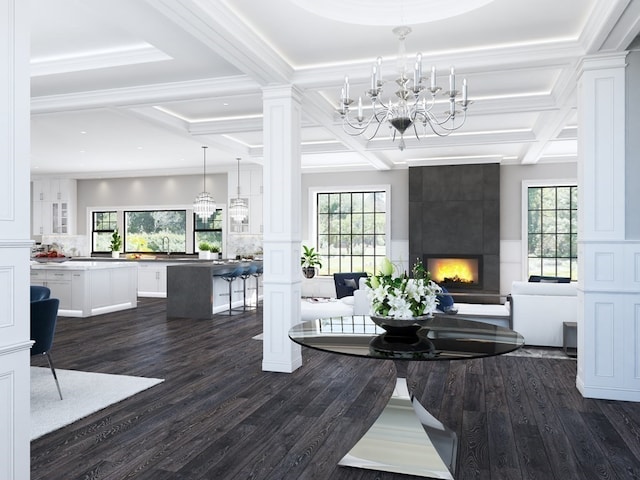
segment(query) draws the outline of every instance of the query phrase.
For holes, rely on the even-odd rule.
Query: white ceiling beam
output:
[[[263,86],[274,83],[290,83],[293,73],[292,67],[269,45],[242,21],[235,12],[222,2],[217,2],[194,0],[182,0],[178,3],[174,0],[147,0],[147,3],[180,27],[191,34],[215,53]]]
[[[344,144],[347,149],[358,153],[364,157],[372,166],[378,170],[389,170],[393,166],[392,162],[384,156],[380,154],[370,152],[359,140],[343,131],[341,127],[336,126],[333,122],[333,111],[327,111],[327,104],[317,92],[310,91],[306,91],[304,96],[303,105],[303,109],[304,115],[312,119],[333,134],[337,140]]]
[[[195,125],[167,114],[152,107],[136,107],[138,108],[120,109],[119,112],[124,114],[126,113],[142,119],[178,134],[197,140],[201,142],[205,141],[208,146],[218,149],[229,154],[231,158],[235,158],[240,154],[248,155],[249,151],[248,147],[240,143],[234,141],[222,136],[226,131],[213,132],[209,129],[198,130],[193,128]]]
[[[31,113],[45,113],[78,110],[108,106],[125,106],[146,105],[227,95],[232,95],[261,92],[259,87],[253,80],[244,77],[228,77],[220,79],[207,79],[130,87],[37,97],[33,97],[31,101]]]
[[[592,54],[600,52],[603,48],[607,51],[620,51],[625,49],[628,44],[624,45],[614,45],[618,42],[605,46],[605,44],[613,37],[619,37],[620,27],[627,32],[623,37],[631,30],[637,27],[639,8],[637,0],[610,0],[606,2],[597,2],[595,6],[595,10],[588,18],[587,24],[583,30],[580,39],[580,43],[584,46],[585,54]]]

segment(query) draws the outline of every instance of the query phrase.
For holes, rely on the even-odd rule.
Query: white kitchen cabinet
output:
[[[34,263],[31,267],[31,285],[42,285],[51,289],[51,298],[58,298],[60,302],[58,315],[69,317],[87,317],[137,307],[137,268],[135,264],[120,262],[97,262],[71,261],[60,264]]]
[[[32,185],[32,198],[33,202],[48,202],[52,200],[51,195],[51,183],[49,179],[41,180],[33,180]]]
[[[166,271],[168,263],[153,261],[147,262],[137,262],[138,266],[138,296],[143,297],[157,297],[166,298],[167,290],[167,275]]]
[[[77,183],[75,179],[40,179],[32,181],[32,235],[60,234],[75,234]]]

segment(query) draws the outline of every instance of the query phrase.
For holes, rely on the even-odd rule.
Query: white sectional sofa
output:
[[[511,291],[511,304],[513,319],[513,329],[524,336],[526,345],[558,347],[563,346],[563,322],[577,322],[577,283],[545,283],[513,281]]]
[[[455,307],[457,311],[456,316],[462,318],[510,328],[512,323],[510,306],[508,301],[504,304],[482,304],[460,303],[456,302]],[[368,315],[370,312],[370,304],[364,284],[365,279],[360,279],[359,290],[354,291],[353,315]]]

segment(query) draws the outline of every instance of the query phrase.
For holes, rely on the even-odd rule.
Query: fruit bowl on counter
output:
[[[32,257],[31,256],[31,260],[41,263],[61,263],[70,260],[71,257],[65,255],[61,253],[54,251],[50,251],[52,252],[47,252],[39,253]]]

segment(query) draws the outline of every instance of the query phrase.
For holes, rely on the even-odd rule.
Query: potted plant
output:
[[[199,251],[198,253],[199,259],[211,259],[211,252],[212,246],[207,242],[203,241],[199,243],[198,247]]]
[[[215,244],[214,244],[210,246],[211,257],[213,260],[217,260],[218,259],[221,252],[221,249],[219,245]]]
[[[117,229],[115,229],[112,234],[111,239],[110,246],[112,254],[112,258],[119,258],[120,251],[122,244],[122,238],[119,233]]]
[[[318,268],[322,268],[322,265],[319,254],[316,252],[314,247],[308,247],[303,244],[303,253],[301,257],[301,264],[303,273],[305,277],[310,279],[314,277],[316,272],[316,265]]]

